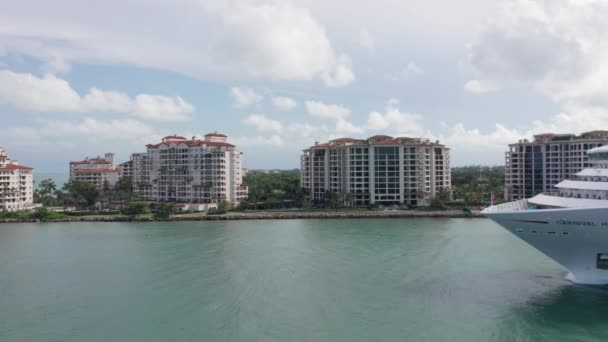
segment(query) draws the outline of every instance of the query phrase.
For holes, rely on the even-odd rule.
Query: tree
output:
[[[116,184],[113,189],[113,192],[115,196],[114,198],[120,200],[124,200],[129,201],[133,199],[133,185],[131,177],[122,177]]]
[[[55,199],[54,195],[57,190],[57,187],[55,183],[52,179],[43,179],[40,183],[34,193],[35,201],[37,203],[41,203],[45,206],[51,206],[55,205]]]
[[[338,193],[330,191],[326,191],[324,195],[324,203],[327,208],[333,209],[337,209],[340,205],[340,197]]]
[[[174,203],[168,203],[164,202],[160,204],[160,205],[156,212],[155,211],[154,217],[158,219],[168,219],[176,212],[175,205]]]
[[[141,202],[133,202],[129,203],[127,207],[121,210],[121,214],[126,215],[133,218],[150,212],[150,207],[148,203],[147,202],[143,202],[139,201]]]
[[[71,182],[66,183],[63,188],[64,192],[67,192],[67,196],[66,201],[76,206],[90,208],[94,206],[98,201],[100,197],[100,192],[95,185],[87,182],[69,181]]]

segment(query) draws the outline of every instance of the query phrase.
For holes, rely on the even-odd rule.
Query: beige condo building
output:
[[[557,192],[555,185],[564,180],[574,179],[576,174],[585,168],[589,167],[586,151],[590,149],[608,144],[608,131],[596,130],[578,135],[570,134],[560,134],[548,133],[535,135],[532,141],[525,139],[509,145],[509,149],[505,154],[505,200],[512,201],[532,197],[541,193],[552,194]]]
[[[70,162],[70,181],[86,182],[94,184],[98,189],[102,189],[106,183],[111,187],[115,186],[121,176],[121,169],[114,165],[114,153],[106,153],[104,158],[99,157],[93,158],[86,158],[80,161],[74,161]]]
[[[309,199],[315,201],[322,201],[328,192],[338,193],[343,200],[349,197],[351,202],[356,205],[395,205],[402,204],[423,206],[429,205],[432,198],[442,191],[450,191],[451,185],[450,157],[449,148],[435,141],[419,138],[396,137],[379,135],[364,139],[340,138],[321,144],[317,143],[305,150],[301,158],[301,185],[307,191]]]
[[[5,149],[0,147],[0,211],[18,211],[31,209],[35,206],[33,202],[33,168],[21,165],[17,161],[9,159]]]
[[[190,139],[175,135],[164,137],[160,143],[146,145],[147,152],[135,154],[131,157],[134,191],[140,198],[150,201],[167,201],[187,203],[217,204],[220,200],[225,200],[235,204],[247,197],[247,187],[243,182],[243,169],[241,157],[242,153],[237,150],[235,145],[229,143],[226,135],[217,132],[206,134],[202,141],[194,137]]]

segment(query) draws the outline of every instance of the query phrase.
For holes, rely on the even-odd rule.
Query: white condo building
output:
[[[317,201],[323,200],[327,192],[335,192],[343,198],[349,196],[356,205],[378,204],[383,205],[403,204],[424,206],[429,205],[432,198],[442,191],[450,191],[451,185],[450,157],[449,148],[427,139],[399,137],[395,138],[384,135],[377,135],[364,140],[348,138],[336,139],[323,144],[317,143],[304,151],[301,160],[301,185],[307,192],[310,200]]]
[[[541,193],[550,194],[556,192],[555,185],[562,181],[575,178],[578,172],[589,166],[587,151],[593,148],[608,144],[608,131],[599,130],[583,133],[579,136],[572,134],[558,134],[548,133],[535,135],[533,141],[523,140],[509,145],[509,149],[505,155],[505,200],[510,201],[529,198]]]
[[[121,169],[114,165],[114,153],[106,153],[104,158],[86,158],[81,161],[74,161],[70,162],[70,181],[86,182],[94,184],[99,189],[103,189],[105,183],[107,182],[110,187],[114,187],[120,178],[121,176]]]
[[[205,135],[203,140],[199,140],[194,137],[190,139],[176,135],[164,137],[160,143],[147,145],[147,152],[132,155],[134,192],[144,200],[153,201],[167,201],[189,203],[214,204],[222,200],[236,204],[247,196],[247,187],[242,183],[243,173],[241,154],[232,144],[228,143],[226,135],[216,132]]]
[[[28,210],[34,207],[33,200],[33,169],[29,167],[21,165],[16,161],[8,158],[5,149],[0,147],[0,211],[13,211]]]

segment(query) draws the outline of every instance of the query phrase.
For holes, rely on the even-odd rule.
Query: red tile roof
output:
[[[227,137],[226,135],[216,132],[212,132],[214,133],[209,133],[205,135],[205,137],[210,136],[223,137]]]
[[[33,168],[22,165],[12,164],[7,164],[3,167],[0,167],[0,170],[15,170],[19,169],[24,170],[32,170]]]
[[[399,145],[400,143],[400,141],[398,139],[394,138],[390,139],[387,139],[380,141],[375,142],[370,145]]]
[[[117,169],[84,169],[82,170],[74,170],[74,173],[106,173],[119,172],[119,170]]]
[[[385,135],[377,135],[370,137],[366,140],[375,139],[384,139],[384,140],[388,139],[392,139],[393,137]]]
[[[204,146],[202,145],[211,146],[219,146],[230,147],[234,147],[236,146],[229,143],[221,142],[213,142],[197,140],[187,140],[185,141],[170,141],[164,142],[157,144],[150,144],[146,145],[146,147],[151,148],[157,148],[163,145],[169,146],[172,145],[186,144],[189,147]]]
[[[174,139],[185,140],[186,138],[181,136],[175,135],[170,135],[172,136],[167,136],[162,139]]]
[[[109,162],[104,159],[100,158],[94,158],[90,159],[81,161],[73,161],[69,163],[71,164],[110,164]]]

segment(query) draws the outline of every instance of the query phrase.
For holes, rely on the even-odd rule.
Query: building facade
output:
[[[234,204],[247,197],[247,187],[242,183],[243,171],[241,154],[234,145],[228,143],[226,135],[215,132],[205,135],[204,140],[192,139],[174,135],[163,138],[160,143],[147,145],[147,152],[132,155],[134,193],[144,200],[153,201],[167,201],[189,203],[215,204],[223,199]]]
[[[608,131],[591,131],[580,135],[568,134],[556,134],[550,133],[534,135],[534,141],[523,140],[509,145],[509,149],[505,155],[505,200],[510,201],[532,197],[540,193],[553,194],[557,192],[555,185],[561,181],[575,178],[576,173],[589,166],[586,151],[590,149],[608,144]]]
[[[9,159],[4,148],[0,148],[0,211],[15,211],[28,210],[34,208],[33,199],[33,193],[34,189],[33,180],[33,169],[26,166],[20,165],[17,161]]]
[[[70,162],[70,181],[86,182],[94,184],[99,189],[103,189],[104,185],[107,184],[111,187],[115,186],[121,176],[121,169],[114,165],[114,153],[106,153],[104,158],[97,157],[95,158],[86,158],[81,161],[74,161]]]
[[[432,198],[442,191],[450,191],[451,185],[450,156],[448,147],[426,139],[399,137],[395,138],[383,135],[377,135],[364,140],[348,138],[336,139],[323,144],[316,144],[305,150],[301,158],[301,185],[306,191],[310,200],[322,201],[328,192],[337,193],[343,201],[356,205],[367,205],[371,204],[386,205],[402,204],[423,206],[429,205]]]

